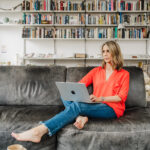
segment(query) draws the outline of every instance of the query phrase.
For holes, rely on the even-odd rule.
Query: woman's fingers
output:
[[[90,99],[92,99],[94,95],[90,95]]]
[[[95,102],[96,98],[94,97],[92,97],[91,100],[93,102]]]

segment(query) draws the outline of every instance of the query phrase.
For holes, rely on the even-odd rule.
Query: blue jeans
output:
[[[52,118],[46,121],[40,122],[40,123],[45,125],[48,129],[49,131],[49,135],[51,136],[66,125],[74,121],[79,115],[86,116],[94,118],[110,119],[117,118],[115,113],[113,109],[107,105],[102,103],[94,104],[96,103],[91,104],[87,103],[75,102],[67,101],[62,99],[62,101],[65,107],[64,111],[63,111],[56,115]]]

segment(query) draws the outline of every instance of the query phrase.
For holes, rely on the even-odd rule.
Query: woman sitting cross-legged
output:
[[[106,41],[102,46],[102,53],[103,59],[102,66],[96,67],[93,69],[78,82],[80,83],[84,83],[87,87],[93,83],[93,93],[90,97],[91,101],[96,103],[88,103],[76,102],[66,101],[62,99],[62,101],[65,107],[65,110],[56,115],[50,119],[46,121],[44,121],[38,126],[28,130],[21,133],[12,133],[11,135],[17,140],[21,141],[25,141],[40,142],[42,136],[47,133],[51,136],[53,135],[62,128],[66,125],[75,121],[74,126],[81,130],[88,121],[88,117],[91,118],[96,118],[109,119],[118,118],[124,115],[125,107],[125,102],[127,98],[129,87],[129,72],[123,69],[123,60],[120,48],[118,44],[114,41]]]

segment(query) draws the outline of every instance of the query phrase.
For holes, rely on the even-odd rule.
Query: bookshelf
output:
[[[148,55],[148,51],[150,36],[150,34],[148,38],[147,36],[150,31],[150,5],[148,0],[122,0],[124,1],[118,0],[75,0],[77,1],[69,0],[65,1],[61,0],[22,0],[22,10],[10,11],[0,11],[0,13],[18,13],[22,14],[22,24],[0,24],[0,26],[14,26],[22,28],[22,37],[24,42],[24,64],[28,61],[36,60],[53,61],[61,60],[66,61],[76,61],[80,60],[95,61],[101,60],[101,58],[90,58],[90,54],[87,58],[62,58],[65,56],[58,58],[54,57],[59,53],[57,47],[58,41],[64,41],[64,43],[75,41],[83,44],[82,53],[87,54],[88,42],[103,42],[109,40],[114,40],[118,42],[127,41],[137,41],[135,42],[143,41],[146,46],[146,55]],[[27,47],[28,41],[40,43],[38,42],[44,41],[51,42],[53,46],[53,53],[55,55],[51,58],[37,58],[39,57],[31,58],[25,57],[26,54],[31,52]],[[125,58],[125,60],[150,60],[146,56],[145,58],[129,59]],[[122,25],[120,29],[119,27],[120,23]]]

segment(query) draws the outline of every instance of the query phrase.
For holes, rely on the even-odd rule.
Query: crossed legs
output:
[[[65,102],[65,104],[63,100],[63,102],[65,106],[65,110],[61,112],[52,118],[46,121],[42,122],[42,124],[36,127],[26,131],[18,134],[16,133],[12,133],[12,136],[17,139],[15,140],[24,141],[29,141],[36,142],[36,143],[40,142],[42,136],[47,133],[51,136],[66,125],[72,122],[76,119],[75,123],[74,124],[78,129],[82,129],[84,126],[86,122],[87,124],[88,118],[86,117],[82,117],[85,116],[98,118],[109,119],[116,118],[116,114],[115,114],[114,110],[105,104],[102,103],[98,104],[89,104],[73,102]],[[84,116],[79,116],[80,114]]]
[[[88,121],[88,117],[86,116],[78,116],[76,119],[75,123],[73,124],[76,128],[81,129],[83,128]],[[61,99],[65,107],[67,107],[73,102],[69,101],[68,101]]]
[[[82,119],[85,120],[85,118],[78,117],[80,112],[80,108],[78,107],[78,103],[71,103],[66,107],[64,111],[61,112],[52,118],[48,120],[41,123],[42,124],[38,126],[34,128],[33,128],[21,133],[14,133],[13,131],[11,135],[17,140],[20,141],[29,141],[37,143],[41,141],[42,136],[47,133],[49,133],[49,135],[53,135],[54,134],[65,125],[70,123],[76,119],[75,127],[76,126],[80,128],[83,126],[83,122],[81,121]]]

